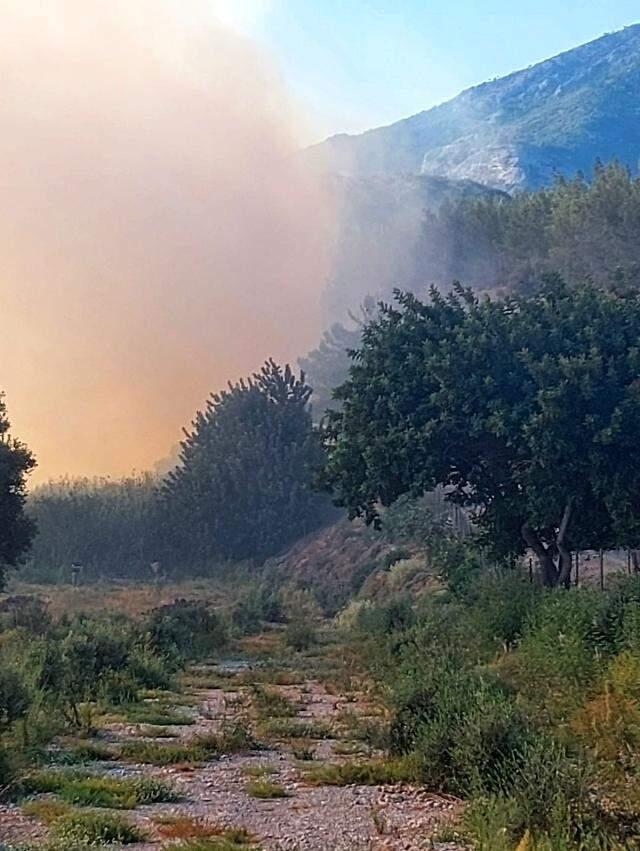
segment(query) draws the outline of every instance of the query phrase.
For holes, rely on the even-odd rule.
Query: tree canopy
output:
[[[531,548],[539,558],[544,581],[550,585],[568,580],[571,549],[639,543],[640,531],[640,294],[628,292],[619,294],[588,285],[573,288],[557,277],[547,279],[533,296],[513,295],[502,300],[479,298],[459,285],[446,297],[433,290],[426,304],[410,294],[397,294],[396,306],[382,306],[380,316],[364,329],[361,348],[355,353],[347,382],[336,392],[343,409],[332,414],[324,432],[328,457],[324,474],[325,483],[352,516],[364,515],[369,522],[377,522],[380,504],[389,505],[402,494],[417,496],[443,484],[450,500],[473,510],[482,535],[498,555],[514,557]]]
[[[288,543],[322,524],[332,510],[327,498],[312,491],[311,484],[314,469],[321,461],[321,446],[312,425],[309,404],[311,389],[305,382],[303,373],[297,378],[288,365],[283,368],[270,360],[251,378],[229,385],[229,389],[211,396],[204,411],[198,413],[182,444],[179,465],[165,478],[164,499],[167,512],[166,524],[178,549],[185,547],[198,558],[263,559],[276,553]]]
[[[35,458],[25,445],[10,435],[10,428],[4,396],[0,393],[0,586],[7,567],[16,566],[29,547],[35,531],[35,524],[25,513],[26,491],[26,477],[35,465]]]
[[[603,166],[597,163],[591,183],[579,176],[572,180],[558,179],[553,186],[509,196],[470,197],[445,202],[436,210],[426,211],[422,233],[413,252],[409,273],[397,271],[394,280],[396,286],[423,296],[431,283],[445,290],[457,279],[479,291],[532,293],[546,274],[558,273],[576,285],[587,279],[606,289],[640,288],[640,178],[635,178],[619,163]],[[319,345],[299,362],[314,390],[314,417],[318,420],[326,408],[337,407],[331,392],[346,379],[349,366],[348,350],[358,348],[361,330],[359,321],[350,328],[336,323],[324,336]],[[365,321],[375,314],[371,302],[367,299],[363,316]]]
[[[442,287],[457,278],[478,289],[528,292],[535,288],[544,274],[558,273],[575,283],[588,278],[607,288],[620,283],[640,287],[640,183],[623,165],[614,162],[607,165],[596,164],[591,183],[579,175],[571,180],[559,178],[553,186],[508,197],[503,196],[471,197],[443,204],[438,211],[426,211],[422,236],[416,249],[414,278],[405,287],[417,292],[432,282]]]

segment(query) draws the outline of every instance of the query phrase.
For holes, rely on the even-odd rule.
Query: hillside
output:
[[[507,191],[536,187],[550,182],[556,172],[569,176],[580,170],[589,173],[595,160],[618,158],[636,170],[640,153],[640,24],[636,24],[500,79],[471,88],[450,101],[396,123],[354,136],[339,134],[307,151],[307,157],[324,162],[332,172],[358,177],[418,174],[469,180]]]

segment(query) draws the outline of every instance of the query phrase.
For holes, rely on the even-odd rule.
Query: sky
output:
[[[358,132],[403,118],[453,97],[467,87],[519,69],[640,20],[640,0],[537,0],[365,0],[211,0],[217,12],[230,24],[261,41],[273,54],[289,89],[307,113],[306,138],[311,141],[338,132]]]

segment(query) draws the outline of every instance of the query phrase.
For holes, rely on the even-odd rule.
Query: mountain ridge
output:
[[[353,177],[418,174],[475,181],[493,188],[508,191],[545,185],[558,173],[570,177],[578,171],[589,172],[596,159],[618,158],[636,171],[640,154],[640,22],[525,68],[464,90],[453,99],[393,123],[357,134],[337,134],[306,150],[306,156],[331,172]]]

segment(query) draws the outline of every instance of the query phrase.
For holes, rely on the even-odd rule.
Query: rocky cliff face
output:
[[[551,181],[557,172],[570,177],[578,171],[590,172],[597,157],[605,161],[617,157],[636,171],[640,157],[640,23],[601,38],[509,76],[471,88],[449,102],[386,127],[375,129],[357,136],[338,135],[311,149],[305,155],[322,163],[329,171],[353,177],[424,175],[473,181],[506,191],[536,187]]]

